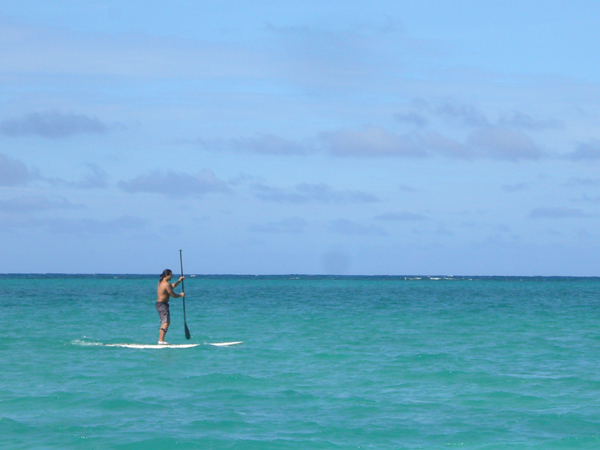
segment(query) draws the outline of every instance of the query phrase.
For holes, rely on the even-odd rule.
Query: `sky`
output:
[[[160,273],[167,267],[178,273],[181,248],[186,272],[202,274],[252,274],[600,276],[600,26],[600,1],[398,1],[285,1],[23,0],[0,6],[0,273]]]

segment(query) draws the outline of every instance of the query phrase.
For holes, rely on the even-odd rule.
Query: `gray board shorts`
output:
[[[170,318],[169,303],[167,302],[157,302],[156,305],[156,309],[158,312],[161,324],[162,323],[170,323]]]

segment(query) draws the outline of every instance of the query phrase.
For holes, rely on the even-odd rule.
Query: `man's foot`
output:
[[[168,342],[164,341],[158,341],[158,345],[170,345]]]

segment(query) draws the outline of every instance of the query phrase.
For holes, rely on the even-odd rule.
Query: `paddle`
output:
[[[183,305],[183,315],[184,319],[185,335],[187,340],[191,339],[191,335],[186,322],[185,298],[185,297],[186,296],[182,297]],[[183,271],[182,254],[182,250],[180,250],[180,256],[181,272],[182,277],[183,275]],[[182,292],[185,292],[184,287],[184,282],[183,279],[181,283],[182,287]]]

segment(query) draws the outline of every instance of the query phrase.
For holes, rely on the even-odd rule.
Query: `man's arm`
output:
[[[174,298],[184,297],[185,293],[178,294],[174,292],[173,287],[176,286],[176,283],[172,284],[174,285],[168,284],[167,285],[167,290],[170,296]]]
[[[172,288],[176,288],[185,278],[184,276],[181,276],[178,281],[174,282],[176,283],[171,284]]]

